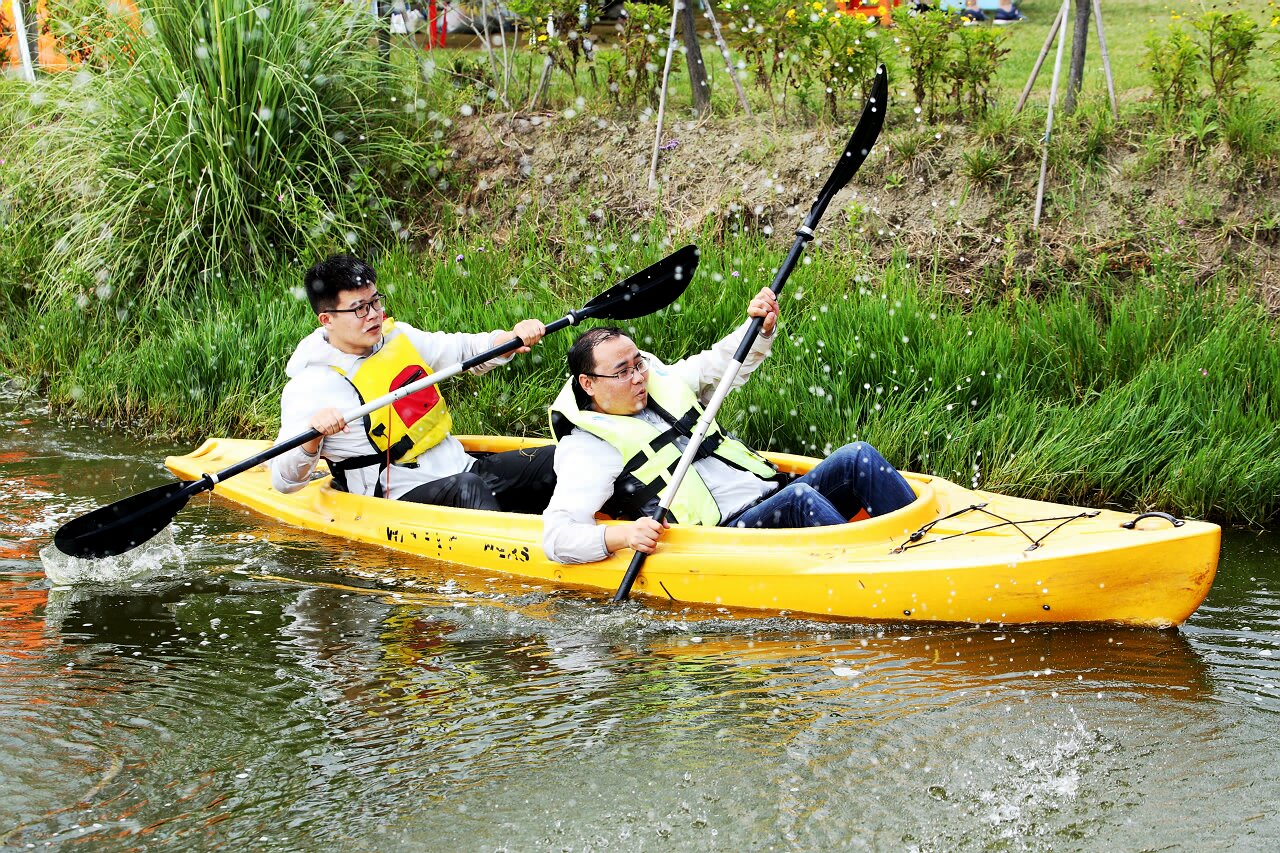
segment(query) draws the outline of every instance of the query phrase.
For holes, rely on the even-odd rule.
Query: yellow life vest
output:
[[[652,514],[682,455],[675,439],[690,436],[704,410],[691,388],[652,355],[646,354],[650,367],[646,385],[649,397],[648,408],[669,424],[665,431],[632,416],[606,414],[578,408],[571,381],[559,393],[550,410],[551,429],[558,442],[576,426],[606,441],[621,453],[624,465],[607,512],[635,517]],[[722,520],[720,508],[696,469],[690,466],[669,509],[669,518],[680,523],[714,526]],[[725,432],[713,421],[698,451],[696,459],[712,457],[766,480],[776,477],[776,468],[761,456]]]
[[[437,386],[430,386],[366,415],[363,420],[366,435],[378,452],[369,456],[356,457],[341,463],[344,471],[376,464],[410,464],[424,451],[440,443],[451,430],[452,420],[446,403]],[[396,330],[392,318],[386,318],[383,345],[374,353],[361,361],[353,374],[349,375],[337,366],[332,367],[352,384],[362,403],[378,398],[428,376],[434,372],[406,335]]]

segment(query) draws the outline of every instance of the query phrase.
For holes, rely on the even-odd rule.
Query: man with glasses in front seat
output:
[[[554,488],[553,446],[472,457],[451,433],[451,415],[440,388],[433,385],[366,416],[362,424],[346,424],[342,414],[443,368],[447,368],[518,337],[525,344],[515,352],[526,352],[545,335],[545,326],[536,319],[524,319],[511,330],[476,333],[425,332],[388,317],[372,266],[355,257],[338,254],[312,266],[305,274],[304,287],[320,326],[300,342],[284,370],[289,378],[281,396],[281,441],[313,428],[322,435],[271,460],[272,485],[283,493],[298,491],[308,482],[319,458],[327,460],[335,488],[357,494],[469,509],[541,512]],[[477,375],[511,360],[507,355],[471,369]]]
[[[655,550],[663,527],[650,518],[679,461],[702,412],[732,360],[747,328],[746,322],[712,348],[668,366],[639,348],[617,328],[597,327],[581,334],[568,353],[569,380],[550,408],[551,428],[558,442],[554,465],[559,480],[545,513],[543,547],[549,559],[565,564],[600,561],[624,547],[648,554]],[[874,517],[911,504],[916,495],[902,476],[868,443],[846,444],[799,479],[789,483],[767,460],[724,432],[713,422],[669,509],[670,520],[684,524],[774,528],[822,526],[843,523],[863,509]],[[733,382],[736,389],[769,355],[778,314],[776,295],[766,287],[750,301],[748,318],[763,317],[762,330]],[[594,517],[602,510],[614,518],[633,519],[630,524],[599,526]]]

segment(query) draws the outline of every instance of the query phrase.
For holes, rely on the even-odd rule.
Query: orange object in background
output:
[[[20,63],[17,41],[17,34],[11,11],[9,0],[0,0],[0,69],[11,68],[17,68]]]
[[[46,0],[38,0],[36,8],[36,14],[39,25],[37,66],[42,70],[49,71],[59,71],[66,70],[72,67],[73,63],[69,57],[59,49],[60,45],[49,26]]]
[[[76,55],[74,51],[68,52],[49,26],[47,0],[38,0],[34,7],[34,12],[38,25],[37,56],[31,57],[41,71],[60,71],[76,67],[86,60],[87,56]],[[0,0],[0,70],[18,67],[20,62],[17,41],[19,35],[15,29],[11,7],[12,0]],[[109,0],[104,5],[104,14],[122,15],[136,21],[138,14],[136,6],[132,0]]]
[[[836,5],[837,11],[846,14],[860,14],[864,16],[876,18],[881,26],[892,26],[892,7],[901,5],[901,0],[837,0]]]

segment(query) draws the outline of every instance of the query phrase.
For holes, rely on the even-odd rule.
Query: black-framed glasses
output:
[[[649,372],[649,364],[648,359],[642,356],[635,364],[613,374],[605,374],[587,373],[584,374],[595,378],[631,381],[636,375],[643,376]]]
[[[346,309],[330,309],[325,313],[352,313],[358,319],[363,319],[367,317],[371,309],[382,313],[384,296],[379,293],[375,293],[371,299]]]

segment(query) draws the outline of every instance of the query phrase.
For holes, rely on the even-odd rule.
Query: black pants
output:
[[[470,471],[446,477],[417,487],[403,496],[401,500],[427,504],[474,509],[539,514],[545,509],[553,493],[556,479],[553,467],[554,444],[480,456]]]

